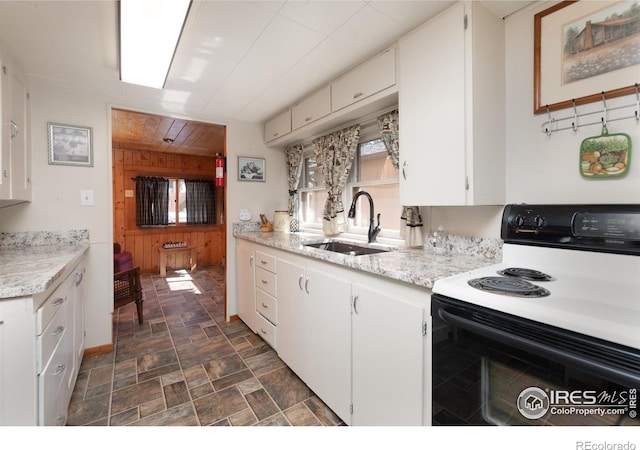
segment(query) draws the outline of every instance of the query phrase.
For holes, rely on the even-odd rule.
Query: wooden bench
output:
[[[189,265],[191,272],[195,271],[197,264],[197,251],[196,247],[192,246],[185,247],[167,248],[161,247],[158,249],[159,257],[160,277],[166,277],[167,260],[169,255],[172,254],[189,253],[190,257]]]

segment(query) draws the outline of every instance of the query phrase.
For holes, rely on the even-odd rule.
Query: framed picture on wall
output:
[[[630,94],[637,93],[638,74],[640,70],[640,20],[637,2],[613,2],[563,1],[535,15],[534,20],[534,113],[539,114]]]
[[[92,128],[72,125],[60,124],[48,122],[48,156],[49,164],[80,166],[85,166],[89,167],[93,166]]]
[[[255,181],[262,182],[266,181],[266,162],[264,158],[242,157],[238,157],[238,180],[243,181]]]

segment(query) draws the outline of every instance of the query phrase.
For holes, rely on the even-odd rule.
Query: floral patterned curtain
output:
[[[328,235],[336,235],[347,231],[347,221],[342,200],[342,195],[357,148],[360,135],[360,125],[356,125],[313,140],[312,144],[317,164],[323,175],[327,192],[327,198],[324,209],[323,232]]]
[[[399,170],[399,118],[398,109],[378,117],[378,126],[392,163],[395,168]],[[405,241],[406,246],[410,247],[423,246],[423,240],[422,231],[423,223],[418,206],[403,206],[401,214],[401,227],[400,232]]]
[[[302,169],[304,144],[297,144],[285,150],[285,155],[287,167],[289,194],[288,211],[291,218],[290,225],[290,231],[293,232],[299,231],[298,208],[298,187]]]

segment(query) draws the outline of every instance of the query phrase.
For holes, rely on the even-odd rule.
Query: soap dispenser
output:
[[[435,254],[443,254],[446,252],[445,243],[445,237],[444,230],[443,226],[439,226],[435,232],[433,232],[431,242]]]

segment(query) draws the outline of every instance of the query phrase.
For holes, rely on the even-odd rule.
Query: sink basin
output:
[[[332,240],[328,241],[309,243],[303,244],[306,246],[348,255],[354,256],[388,252],[389,249],[361,246],[356,244]]]

